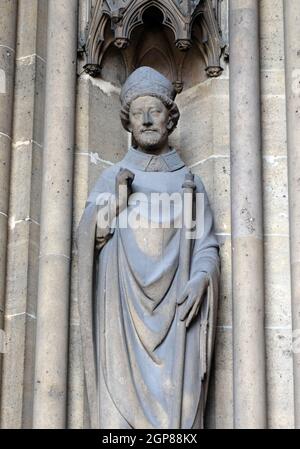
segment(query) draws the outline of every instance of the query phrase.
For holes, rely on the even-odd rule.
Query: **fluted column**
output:
[[[289,203],[290,237],[291,277],[292,307],[292,323],[295,334],[299,340],[300,324],[300,184],[299,180],[300,172],[300,4],[299,0],[284,0],[285,38],[286,91],[287,121],[288,170],[289,188]],[[294,367],[294,393],[295,415],[295,427],[300,429],[300,355],[299,349],[294,351],[293,355]]]
[[[41,188],[43,128],[44,110],[44,78],[46,67],[46,37],[44,32],[47,28],[47,2],[43,0],[23,0],[18,2],[15,74],[10,179],[8,240],[7,246],[5,316],[5,329],[7,345],[6,352],[3,358],[2,381],[2,397],[0,413],[2,428],[32,428],[33,383],[36,316],[36,309],[39,254],[39,235]]]
[[[34,409],[34,428],[64,428],[66,424],[66,406],[69,298],[71,222],[72,218],[72,183],[74,139],[76,63],[77,28],[77,0],[49,0],[46,87],[45,127],[43,175],[39,278],[37,323],[35,386]]]
[[[71,281],[70,312],[69,351],[68,380],[68,428],[75,429],[88,427],[89,424],[85,421],[86,414],[85,411],[85,386],[82,349],[78,305],[78,274],[76,252],[75,238],[79,222],[83,212],[88,194],[89,180],[89,167],[90,163],[89,150],[89,141],[90,131],[89,124],[90,116],[89,109],[90,99],[89,80],[84,77],[78,77],[77,83],[76,110],[76,131],[75,135],[76,149],[74,160],[74,180],[73,203],[73,243],[74,257],[72,258]],[[89,6],[90,1],[84,0],[79,1],[79,36],[84,36],[88,19]],[[80,58],[78,62],[78,72],[83,74],[83,67],[85,63],[85,58]]]
[[[263,245],[261,157],[260,90],[259,43],[259,0],[230,0],[230,102],[231,164],[231,201],[232,241],[233,315],[234,398],[234,419],[236,428],[264,428],[266,423],[265,341],[264,334],[264,292],[263,269]]]
[[[10,164],[11,152],[12,130],[13,101],[14,93],[15,50],[16,34],[17,0],[2,0],[0,3],[0,162],[0,254],[0,329],[3,329],[3,323],[6,275],[7,234],[8,211],[9,193]],[[0,356],[0,383],[1,381],[1,354]]]

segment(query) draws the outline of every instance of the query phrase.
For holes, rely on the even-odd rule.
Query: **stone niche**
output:
[[[103,170],[123,157],[130,143],[130,136],[122,129],[119,116],[120,108],[119,95],[122,84],[131,72],[141,66],[147,65],[159,71],[171,80],[178,92],[176,99],[181,115],[178,127],[171,136],[171,143],[179,152],[185,162],[204,182],[215,218],[216,232],[220,235],[221,255],[224,268],[221,281],[221,296],[218,327],[229,327],[231,323],[230,234],[229,111],[228,82],[227,14],[228,0],[203,0],[197,1],[157,0],[109,1],[92,1],[88,23],[81,37],[80,46],[82,73],[79,84],[79,112],[82,116],[81,122],[85,124],[84,131],[80,127],[79,150],[90,157],[85,159],[87,166],[83,168],[83,157],[78,165],[87,179],[87,190],[90,190]],[[208,427],[230,427],[232,423],[232,387],[232,380],[231,329],[226,332],[217,332],[216,353],[221,354],[226,350],[227,357],[219,356],[213,375],[209,402]],[[217,400],[221,395],[222,401]]]
[[[86,28],[86,34],[82,39],[82,52],[85,52],[87,60],[85,66],[86,72],[93,76],[101,75],[105,79],[108,75],[109,81],[122,84],[127,76],[136,68],[142,65],[149,64],[160,70],[171,79],[179,93],[183,88],[183,83],[187,88],[200,81],[204,77],[203,68],[209,77],[219,76],[223,70],[220,64],[221,55],[226,46],[221,29],[222,20],[221,7],[223,0],[96,0],[90,6],[90,18]],[[114,80],[109,65],[118,70]]]

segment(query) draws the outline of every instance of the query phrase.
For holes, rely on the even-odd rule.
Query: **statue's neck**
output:
[[[134,147],[136,150],[148,155],[153,155],[158,156],[164,154],[165,154],[171,151],[171,149],[168,143],[168,141],[163,147],[157,148],[152,148],[152,147],[148,149],[139,147],[140,146]]]

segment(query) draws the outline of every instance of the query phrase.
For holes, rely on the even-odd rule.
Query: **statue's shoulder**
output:
[[[114,186],[116,175],[119,170],[118,164],[114,164],[104,169],[99,176],[95,184],[94,185],[93,190],[102,191],[103,187],[106,186],[108,187],[112,185]]]
[[[114,193],[115,189],[115,181],[116,175],[119,170],[119,168],[117,164],[110,166],[103,170],[99,176],[97,180],[93,186],[88,196],[87,203],[95,203],[96,200],[99,194],[104,193]]]
[[[116,175],[118,172],[120,168],[120,164],[118,161],[118,163],[111,165],[104,169],[101,174],[99,178],[99,179],[108,180],[115,179]]]

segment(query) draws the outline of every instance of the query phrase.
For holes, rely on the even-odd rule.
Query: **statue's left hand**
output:
[[[180,318],[182,321],[186,320],[186,327],[190,327],[189,326],[191,322],[197,315],[201,306],[203,299],[208,287],[209,283],[209,279],[207,273],[202,272],[188,282],[182,294],[177,301],[180,306],[179,313]]]

